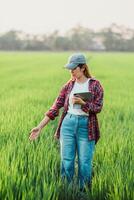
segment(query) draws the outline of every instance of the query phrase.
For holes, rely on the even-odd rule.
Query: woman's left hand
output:
[[[72,103],[75,104],[85,105],[87,103],[80,98],[80,97],[73,96],[72,99]]]

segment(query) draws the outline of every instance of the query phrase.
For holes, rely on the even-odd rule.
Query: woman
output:
[[[59,114],[59,109],[64,106],[64,109],[57,128],[55,135],[56,138],[60,139],[61,166],[61,177],[67,179],[68,183],[71,183],[73,179],[74,171],[75,157],[77,152],[78,160],[78,179],[79,189],[83,190],[85,185],[90,186],[91,182],[92,168],[92,162],[95,146],[100,136],[100,134],[97,116],[96,114],[100,112],[102,108],[103,104],[103,88],[98,80],[92,78],[89,72],[88,67],[86,64],[86,59],[84,55],[80,53],[76,53],[69,57],[68,62],[65,67],[70,70],[71,74],[71,78],[62,88],[58,96],[52,106],[45,114],[44,118],[39,125],[31,130],[30,140],[37,138],[40,133],[42,128],[51,120],[54,120]],[[79,96],[74,96],[74,93],[81,93],[84,92],[90,92],[92,95],[90,99],[85,101]]]

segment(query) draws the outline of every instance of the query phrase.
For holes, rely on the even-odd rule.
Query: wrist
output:
[[[81,105],[83,106],[87,103],[83,101]]]

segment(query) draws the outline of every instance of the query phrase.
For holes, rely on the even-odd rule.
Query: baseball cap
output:
[[[65,66],[65,68],[70,69],[75,69],[73,68],[77,67],[78,64],[85,64],[86,62],[86,57],[81,53],[76,53],[72,55],[68,58],[68,62]]]

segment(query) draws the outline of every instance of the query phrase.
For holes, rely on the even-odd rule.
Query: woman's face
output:
[[[70,70],[71,73],[74,78],[79,78],[84,75],[83,70],[84,72],[84,68],[81,68],[77,66],[76,68]]]

